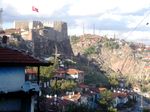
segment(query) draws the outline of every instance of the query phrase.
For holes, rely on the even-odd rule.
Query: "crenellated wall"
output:
[[[31,48],[35,56],[46,57],[44,56],[49,56],[55,52],[55,48],[57,45],[58,53],[60,53],[69,56],[73,55],[72,49],[71,48],[70,41],[68,35],[67,23],[60,21],[56,21],[52,23],[53,22],[47,22],[41,23],[43,22],[32,21],[34,22],[29,22],[28,26],[28,30],[27,28],[27,24],[24,25],[22,24],[27,22],[19,23],[21,22],[15,22],[16,24],[16,28],[22,28],[22,30],[21,34],[24,39],[24,40],[31,41],[33,43]]]

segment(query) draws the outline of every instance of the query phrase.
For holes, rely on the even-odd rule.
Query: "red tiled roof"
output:
[[[37,75],[37,72],[35,70],[31,69],[26,69],[26,74],[31,75]]]
[[[143,67],[146,69],[150,69],[150,65],[148,66],[148,65]]]
[[[89,86],[84,84],[85,83],[80,83],[78,86],[81,88],[89,88]]]
[[[73,101],[78,101],[80,99],[81,95],[82,94],[78,93],[73,95],[68,96],[70,95],[64,96],[63,95],[63,99],[71,101],[75,102]]]
[[[24,53],[20,51],[8,48],[6,48],[0,47],[0,66],[5,66],[3,65],[10,66],[19,66],[17,65],[21,66],[19,65],[24,66],[46,66],[47,64],[47,66],[51,63],[47,63],[35,58]]]
[[[77,74],[84,72],[76,69],[69,69],[65,72],[68,74],[72,74],[70,75]]]
[[[99,90],[101,92],[105,92],[103,91],[108,90],[104,87],[100,87]]]
[[[119,97],[127,97],[127,93],[118,93],[116,92],[112,94],[113,99],[114,98]]]

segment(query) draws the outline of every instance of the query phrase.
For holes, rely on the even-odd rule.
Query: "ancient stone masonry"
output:
[[[62,41],[66,39],[67,38],[68,40],[67,28],[67,24],[63,22],[61,22],[57,21],[59,22],[54,22],[54,29],[56,32],[56,37],[57,41]]]
[[[24,39],[32,42],[32,46],[31,48],[35,56],[46,57],[51,56],[49,55],[54,54],[55,50],[55,46],[57,46],[58,52],[59,53],[68,56],[74,55],[73,54],[71,47],[70,42],[67,31],[67,23],[59,21],[53,22],[53,26],[52,24],[47,24],[44,27],[45,23],[34,21],[30,22],[15,22],[15,26],[17,29],[20,28],[22,29],[22,36]]]
[[[29,21],[31,22],[27,21],[15,21],[14,23],[14,27],[17,29],[27,30],[31,29],[42,28],[43,26],[42,22],[38,21]]]

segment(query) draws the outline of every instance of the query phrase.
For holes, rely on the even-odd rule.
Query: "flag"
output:
[[[32,7],[32,11],[39,12],[38,8],[37,8],[33,6]]]

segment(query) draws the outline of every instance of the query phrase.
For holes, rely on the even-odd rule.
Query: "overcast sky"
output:
[[[59,20],[64,21],[68,23],[68,26],[69,34],[74,34],[78,35],[83,34],[83,25],[84,27],[84,32],[87,33],[93,33],[93,29],[95,29],[95,33],[99,35],[106,35],[110,37],[116,36],[116,38],[123,38],[128,40],[144,42],[148,44],[150,44],[150,23],[150,10],[150,0],[0,0],[0,7],[3,8],[3,12],[2,16],[3,20],[3,27],[9,27],[13,24],[10,24],[15,20],[45,20],[52,21]],[[39,9],[39,13],[33,12],[32,10],[32,6],[34,6],[38,8]]]

